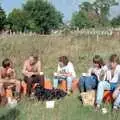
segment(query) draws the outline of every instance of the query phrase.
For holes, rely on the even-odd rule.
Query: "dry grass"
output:
[[[59,56],[63,55],[67,55],[69,58],[74,64],[78,77],[80,76],[80,73],[85,71],[91,62],[93,55],[98,54],[100,54],[103,58],[107,58],[111,53],[115,53],[120,54],[120,50],[119,48],[120,44],[120,40],[118,39],[117,41],[115,38],[109,37],[99,37],[99,40],[95,40],[98,38],[95,36],[73,36],[69,35],[65,37],[66,36],[42,36],[38,35],[34,36],[23,36],[17,35],[15,36],[7,37],[3,39],[0,39],[1,42],[0,47],[0,62],[6,57],[10,57],[13,61],[14,62],[18,77],[21,77],[21,71],[23,63],[24,60],[32,53],[38,53],[42,62],[42,67],[47,77],[51,77],[54,70],[55,72],[57,65],[57,60]]]

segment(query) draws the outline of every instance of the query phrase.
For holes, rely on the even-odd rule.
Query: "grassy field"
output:
[[[47,78],[52,78],[52,73],[56,70],[57,66],[57,60],[59,56],[63,55],[67,55],[72,62],[74,63],[75,69],[77,73],[77,78],[78,76],[78,79],[82,72],[85,72],[90,65],[92,60],[93,55],[98,54],[99,54],[106,60],[108,59],[109,55],[113,53],[118,53],[116,54],[120,55],[120,37],[116,38],[111,36],[105,37],[99,37],[98,41],[96,36],[78,36],[80,35],[74,36],[69,35],[65,36],[41,36],[37,35],[33,36],[25,36],[17,35],[15,36],[0,38],[0,63],[5,57],[10,57],[14,63],[18,78],[22,78],[21,69],[22,69],[23,61],[32,53],[38,53],[40,57],[42,64],[42,68]],[[35,101],[29,101],[25,99],[21,101],[17,107],[18,108],[10,109],[6,107],[7,108],[0,108],[0,120],[97,120],[107,120],[105,119],[114,120],[119,120],[120,118],[120,114],[119,112],[115,113],[111,112],[111,109],[109,105],[108,107],[109,111],[108,114],[104,115],[100,112],[95,112],[95,110],[91,107],[83,107],[78,98],[79,94],[79,92],[76,93],[70,96],[65,97],[63,100],[58,101],[57,100],[55,104],[55,108],[50,110],[45,108],[45,103],[43,103]]]

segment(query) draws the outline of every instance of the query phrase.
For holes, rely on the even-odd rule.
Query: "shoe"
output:
[[[71,91],[67,91],[67,95],[69,96],[73,93]]]
[[[100,111],[100,105],[98,103],[95,107],[95,111],[98,112],[96,111]]]
[[[117,106],[113,106],[113,111],[118,111],[119,110]]]
[[[16,99],[8,98],[8,106],[11,108],[13,108],[17,106],[17,100]]]
[[[33,91],[30,96],[30,100],[34,100],[35,99],[35,95]]]
[[[105,108],[102,108],[102,112],[103,114],[107,114],[108,112],[109,111]]]

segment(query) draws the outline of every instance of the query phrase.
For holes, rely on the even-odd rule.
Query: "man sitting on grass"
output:
[[[21,89],[20,85],[20,81],[16,79],[16,76],[15,71],[13,67],[12,61],[10,59],[6,58],[7,59],[4,59],[2,63],[2,67],[0,69],[0,85],[1,83],[0,90],[0,91],[3,95],[4,91],[4,88],[5,86],[8,87],[15,85],[16,89],[16,97],[19,97],[20,93],[20,87]]]
[[[36,83],[45,82],[41,80],[40,71],[41,73],[41,63],[38,58],[39,57],[35,55],[31,55],[24,63],[23,69],[22,72],[24,76],[24,80],[27,84],[27,94],[29,98],[31,94],[32,95],[31,93],[33,93],[32,85]]]

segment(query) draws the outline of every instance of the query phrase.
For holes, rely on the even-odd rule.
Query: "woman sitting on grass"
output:
[[[80,77],[79,83],[80,91],[83,92],[88,91],[94,89],[98,88],[97,87],[98,82],[100,79],[101,74],[102,70],[104,71],[105,70],[105,66],[104,65],[103,60],[99,55],[95,55],[93,58],[93,67],[91,67],[88,71],[88,73],[83,73],[82,77]]]
[[[113,109],[117,110],[120,109],[120,84],[116,89],[113,94],[114,104],[113,105]],[[119,77],[119,83],[120,81],[120,75]]]
[[[113,92],[117,86],[119,82],[120,71],[119,58],[116,54],[114,54],[110,56],[109,60],[109,64],[108,69],[106,73],[106,78],[105,80],[101,80],[98,85],[97,92],[96,104],[96,108],[99,109],[103,99],[103,95],[105,90],[111,90]]]
[[[31,55],[24,63],[24,64],[22,72],[24,76],[24,80],[27,84],[27,94],[29,98],[32,92],[33,93],[32,85],[36,83],[40,83],[41,81],[40,77],[41,67],[41,63],[38,58],[39,57],[35,55]]]
[[[20,94],[20,87],[21,89],[20,85],[20,81],[16,79],[16,76],[15,71],[13,67],[12,62],[11,60],[6,58],[7,59],[4,59],[2,63],[2,67],[0,69],[0,78],[1,90],[3,94],[4,90],[4,86],[6,86],[10,87],[11,85],[15,85],[16,89],[16,95],[19,96]]]
[[[67,90],[68,94],[71,92],[72,88],[72,81],[75,77],[76,79],[76,75],[73,64],[70,62],[66,56],[62,56],[60,57],[59,58],[59,62],[58,66],[57,73],[54,73],[54,77],[53,84],[54,88],[57,88],[58,86],[58,81],[65,80],[67,81]]]

